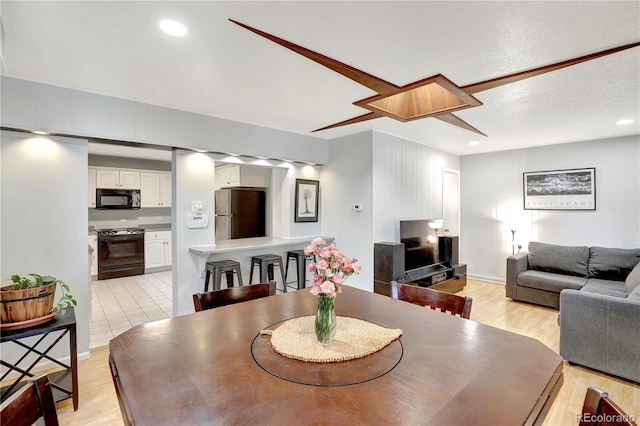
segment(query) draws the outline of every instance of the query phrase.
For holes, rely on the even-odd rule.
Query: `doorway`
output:
[[[459,170],[443,168],[443,205],[444,233],[450,235],[459,236],[460,226],[460,215],[459,211],[460,207],[460,174]]]

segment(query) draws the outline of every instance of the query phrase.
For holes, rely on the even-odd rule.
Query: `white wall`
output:
[[[185,148],[196,148],[212,151],[227,152],[326,164],[328,160],[328,141],[319,138],[233,121],[70,89],[2,76],[2,125],[14,129],[37,130],[72,135],[129,141]]]
[[[204,267],[200,257],[189,253],[188,248],[192,246],[214,244],[214,195],[215,161],[214,155],[181,150],[174,150],[173,157],[172,226],[173,302],[174,316],[194,312],[192,294],[202,291],[202,275]],[[189,229],[187,225],[192,200],[202,201],[203,211],[209,218],[208,228]]]
[[[529,241],[534,240],[553,244],[619,247],[640,247],[640,138],[635,136],[582,142],[461,157],[461,233],[465,235],[461,242],[461,257],[468,266],[469,275],[476,278],[503,283],[505,278],[506,259],[511,253],[511,229],[516,229],[516,242],[522,244],[525,251]],[[596,167],[596,211],[559,211],[523,210],[523,173],[527,172],[589,167]]]
[[[460,170],[459,156],[440,151],[387,133],[373,132],[373,185],[374,191],[373,242],[400,242],[399,220],[428,219],[443,218],[442,189],[443,168]]]
[[[322,169],[320,183],[321,199],[322,235],[337,237],[334,244],[349,257],[358,259],[362,267],[361,275],[352,275],[346,283],[351,286],[373,291],[373,261],[372,220],[374,208],[372,200],[372,149],[371,132],[364,132],[331,141],[331,160],[329,165]],[[359,212],[353,210],[352,206],[356,203],[363,205],[363,210]]]
[[[2,285],[8,285],[12,274],[23,275],[37,273],[55,276],[69,285],[71,292],[78,302],[76,309],[78,352],[87,356],[89,348],[89,335],[90,297],[87,229],[88,178],[87,165],[88,146],[85,140],[51,137],[39,137],[27,134],[2,131],[0,138],[2,198],[1,247]],[[56,349],[59,356],[68,356],[68,346],[65,342]],[[2,358],[9,357],[12,351],[2,344]],[[56,302],[60,295],[59,289]]]

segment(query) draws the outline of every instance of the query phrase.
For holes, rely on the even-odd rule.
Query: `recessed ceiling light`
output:
[[[179,22],[174,20],[162,20],[159,24],[160,28],[166,33],[170,35],[178,37],[183,36],[188,32],[186,26]]]
[[[616,122],[617,125],[625,125],[633,123],[635,121],[632,119],[623,119]]]
[[[477,141],[473,140],[475,141],[470,141],[468,144],[471,146],[475,146],[479,145],[479,141]]]

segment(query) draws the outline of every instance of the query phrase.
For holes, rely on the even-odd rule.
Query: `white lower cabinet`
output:
[[[91,276],[97,276],[98,272],[98,267],[97,236],[89,236],[88,238],[88,242],[89,246],[94,250],[91,254]]]
[[[159,231],[151,232],[147,231],[145,234],[145,269],[172,266],[171,232],[172,231]]]

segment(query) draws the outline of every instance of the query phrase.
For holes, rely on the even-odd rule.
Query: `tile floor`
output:
[[[136,325],[167,318],[172,317],[172,271],[165,271],[148,274],[97,281],[92,281],[92,316],[90,326],[90,345],[92,349],[109,344],[109,340]]]

